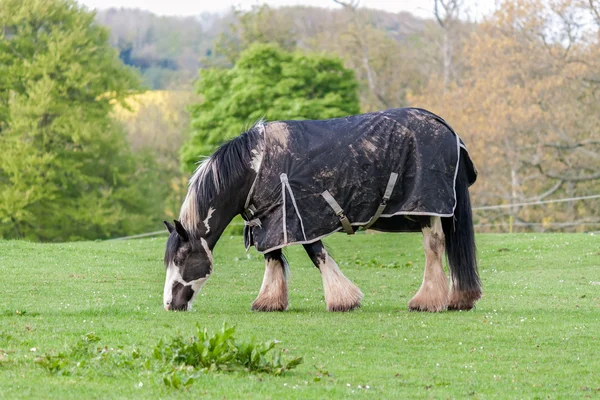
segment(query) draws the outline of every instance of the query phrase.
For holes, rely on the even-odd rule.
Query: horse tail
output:
[[[452,281],[452,289],[458,296],[471,303],[467,298],[471,299],[473,304],[481,295],[481,282],[478,274],[475,239],[472,212],[469,191],[469,172],[467,163],[468,155],[461,149],[459,165],[455,184],[456,198],[456,205],[453,217],[442,218],[442,226],[445,237],[446,252]]]

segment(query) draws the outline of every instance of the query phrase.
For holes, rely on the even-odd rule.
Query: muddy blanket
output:
[[[476,171],[462,142],[443,119],[422,109],[406,108],[326,120],[285,121],[268,123],[263,126],[264,144],[258,173],[247,202],[245,236],[246,247],[253,245],[262,253],[289,245],[314,242],[331,233],[342,230],[348,233],[373,222],[373,218],[387,218],[397,215],[453,216],[455,204],[455,183],[459,158],[465,156],[469,172],[470,185],[476,180]]]

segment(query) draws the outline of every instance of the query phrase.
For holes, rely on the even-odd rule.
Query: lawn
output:
[[[0,242],[0,398],[220,398],[504,398],[600,398],[600,236],[588,234],[549,234],[477,235],[484,296],[474,311],[431,314],[407,312],[407,303],[422,282],[424,258],[419,234],[362,234],[352,238],[338,233],[325,240],[343,271],[365,294],[362,308],[349,313],[326,313],[320,276],[300,247],[288,249],[291,270],[289,311],[281,313],[254,313],[249,308],[259,289],[263,273],[263,257],[254,251],[246,254],[240,237],[223,237],[214,252],[215,271],[189,313],[168,313],[161,308],[164,274],[162,259],[165,237],[142,240],[56,244],[38,244],[18,241]],[[196,324],[214,334],[225,323],[236,325],[236,338],[264,342],[275,339],[284,359],[303,357],[304,363],[280,376],[235,372],[197,373],[194,383],[177,389],[163,383],[168,372],[151,358],[160,339],[167,341],[178,335],[188,338],[196,333]],[[53,372],[38,362],[42,358],[72,351],[85,335],[93,338],[89,359]]]

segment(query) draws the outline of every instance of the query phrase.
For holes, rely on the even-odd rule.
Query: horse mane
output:
[[[244,178],[253,163],[253,150],[259,151],[262,144],[264,129],[264,120],[259,120],[247,131],[219,146],[217,150],[210,156],[204,159],[198,166],[189,181],[188,190],[186,197],[182,205],[179,218],[184,227],[193,235],[198,230],[203,218],[210,217],[212,200],[216,198],[222,191]]]

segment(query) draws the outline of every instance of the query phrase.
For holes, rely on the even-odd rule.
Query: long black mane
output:
[[[187,195],[181,209],[180,218],[184,226],[193,233],[201,220],[209,215],[212,201],[221,193],[247,177],[253,163],[253,157],[259,157],[262,153],[264,122],[259,120],[249,130],[222,144],[211,156],[207,158],[199,165],[194,174],[190,179]]]

